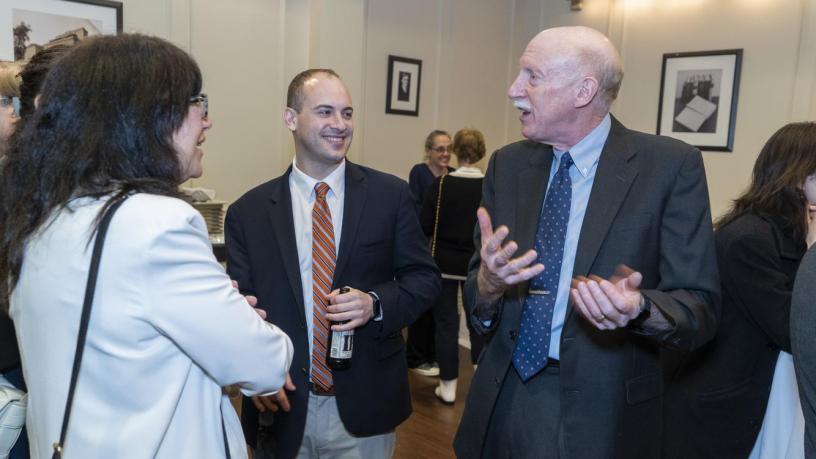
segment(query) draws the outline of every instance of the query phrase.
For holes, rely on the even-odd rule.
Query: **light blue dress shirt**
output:
[[[569,303],[569,292],[580,233],[598,165],[601,153],[609,134],[611,126],[611,119],[608,113],[600,124],[577,144],[572,147],[569,151],[574,163],[569,170],[572,186],[572,193],[570,214],[567,228],[562,262],[551,328],[549,353],[549,357],[559,360],[560,352],[560,339]],[[548,182],[548,187],[558,169],[562,157],[565,152],[553,149],[554,154]]]

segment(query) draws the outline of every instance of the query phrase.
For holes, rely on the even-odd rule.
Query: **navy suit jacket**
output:
[[[401,331],[434,303],[439,294],[440,274],[429,252],[428,245],[419,225],[409,187],[402,179],[346,161],[344,216],[332,289],[347,286],[376,293],[381,300],[383,321],[372,321],[355,330],[354,347],[351,369],[333,372],[339,414],[347,430],[356,435],[374,435],[391,431],[411,414],[404,343]],[[257,296],[260,307],[267,311],[267,320],[282,328],[291,337],[294,347],[294,357],[290,373],[297,390],[288,395],[293,409],[288,413],[277,412],[271,430],[275,445],[275,457],[295,457],[302,440],[307,412],[310,359],[308,336],[289,185],[290,168],[281,176],[251,190],[231,205],[227,213],[225,228],[228,274],[238,282],[242,293]],[[244,427],[248,443],[254,445],[257,432],[257,412],[252,403],[244,401]]]
[[[569,306],[562,331],[560,347],[561,420],[564,452],[568,458],[657,458],[660,452],[663,381],[659,359],[661,346],[692,350],[713,337],[719,313],[719,284],[705,173],[700,151],[677,140],[627,130],[615,118],[601,154],[578,242],[573,274],[610,277],[619,263],[643,273],[642,291],[674,326],[668,332],[651,335],[634,326],[615,330],[597,330]],[[554,154],[549,146],[528,140],[511,144],[497,151],[491,158],[483,184],[482,205],[491,213],[493,226],[507,225],[520,254],[532,248]],[[473,315],[474,329],[495,334],[479,361],[455,443],[458,458],[479,458],[491,415],[506,375],[511,370],[512,355],[529,286],[527,281],[507,290],[498,304],[499,313],[488,329]],[[465,292],[465,306],[472,315],[478,295],[476,276],[481,262],[478,251],[471,261]],[[479,247],[480,236],[477,225],[475,243]]]

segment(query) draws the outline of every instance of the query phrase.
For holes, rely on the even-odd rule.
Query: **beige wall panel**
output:
[[[140,33],[159,36],[167,39],[171,39],[171,27],[173,20],[171,13],[174,0],[120,0],[123,4],[123,31],[129,33]],[[176,44],[186,49],[185,44],[176,42]],[[188,18],[182,18],[183,22],[188,22]]]
[[[506,143],[507,116],[510,106],[506,93],[510,76],[508,66],[516,61],[510,57],[511,17],[512,10],[506,4],[492,0],[455,0],[450,2],[452,14],[447,16],[448,25],[444,28],[439,76],[440,88],[438,99],[439,107],[439,127],[449,130],[452,136],[459,128],[468,127],[479,129],[485,136],[487,151],[491,152]],[[415,144],[421,155],[421,138]],[[486,157],[480,165],[486,167]]]
[[[281,81],[279,67],[281,62],[279,16],[282,7],[277,0],[240,0],[228,2],[193,0],[191,10],[191,51],[203,71],[205,91],[210,95],[210,112],[214,125],[204,146],[204,177],[193,181],[193,185],[216,189],[219,199],[232,201],[254,186],[280,174],[281,155],[286,155],[279,150],[280,140],[281,113],[284,102],[285,83]]]
[[[369,3],[367,21],[365,75],[364,119],[357,118],[357,122],[366,125],[361,136],[356,136],[355,142],[362,142],[362,163],[372,167],[407,179],[411,166],[421,160],[423,139],[438,123],[435,100],[437,90],[436,75],[440,68],[438,63],[440,26],[439,1],[435,0],[376,0]],[[389,54],[422,60],[422,75],[419,105],[419,117],[385,114],[387,63]]]

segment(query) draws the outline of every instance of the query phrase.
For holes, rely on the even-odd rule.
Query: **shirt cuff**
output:
[[[374,301],[380,303],[379,312],[379,314],[375,315],[372,320],[379,322],[383,320],[383,313],[379,296],[373,291],[369,291],[368,294],[372,297]]]

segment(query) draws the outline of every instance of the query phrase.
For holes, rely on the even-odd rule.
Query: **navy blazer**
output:
[[[435,302],[440,290],[440,274],[432,258],[418,221],[409,187],[403,179],[346,161],[344,216],[332,289],[348,286],[364,291],[374,291],[381,299],[383,321],[371,321],[355,330],[354,350],[351,369],[334,372],[334,385],[340,417],[349,432],[362,436],[386,433],[404,421],[411,414],[404,341],[400,332]],[[292,406],[291,412],[275,414],[272,429],[276,457],[288,458],[296,455],[302,440],[307,412],[310,359],[308,337],[289,186],[290,167],[283,175],[251,190],[230,206],[226,216],[225,228],[228,274],[238,282],[242,293],[257,296],[260,307],[267,311],[267,320],[282,328],[292,338],[294,355],[290,373],[297,390],[288,395]],[[244,400],[244,427],[248,443],[254,445],[257,432],[257,412],[252,402]]]
[[[607,459],[614,458],[657,458],[660,452],[663,381],[659,359],[661,346],[683,349],[695,349],[714,335],[719,311],[719,285],[706,181],[701,153],[696,149],[677,140],[630,131],[613,118],[609,136],[602,150],[578,242],[573,275],[610,277],[619,263],[643,273],[642,291],[675,327],[665,333],[651,334],[634,326],[613,330],[599,330],[568,306],[560,342],[561,421],[566,457]],[[547,185],[553,154],[550,146],[527,140],[505,146],[491,157],[482,192],[482,205],[491,213],[493,226],[507,225],[510,230],[508,239],[517,241],[519,254],[532,248]],[[491,414],[510,364],[529,284],[525,282],[507,290],[498,305],[499,313],[488,329],[472,314],[474,329],[495,334],[484,352],[472,383],[455,443],[458,458],[479,458]],[[471,315],[478,294],[476,276],[481,262],[478,251],[471,260],[464,304]],[[478,248],[481,238],[476,227],[475,243]]]

